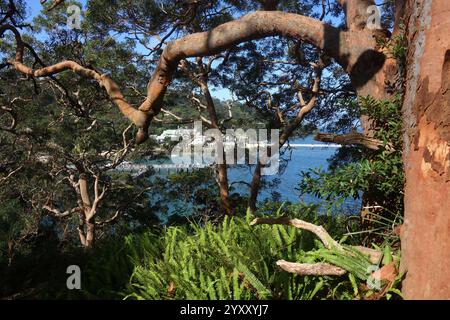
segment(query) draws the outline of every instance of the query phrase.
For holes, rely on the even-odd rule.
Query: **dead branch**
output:
[[[98,227],[102,227],[107,224],[109,224],[116,220],[119,216],[120,210],[117,210],[114,215],[110,218],[107,219],[103,221],[97,222],[95,222],[95,225]]]
[[[51,11],[57,7],[58,6],[62,4],[65,0],[54,0],[52,4],[47,8],[47,11]],[[41,4],[43,4],[47,2],[47,0],[40,0]]]
[[[0,106],[0,111],[1,111],[10,115],[11,121],[8,126],[0,126],[0,130],[11,132],[13,132],[17,125],[17,115],[13,109],[9,107],[4,106]]]
[[[281,217],[279,218],[257,218],[253,220],[250,224],[251,226],[263,224],[276,225],[274,224],[288,225],[293,226],[297,228],[309,231],[317,235],[327,249],[337,249],[343,251],[343,247],[330,236],[322,226],[318,226],[299,219],[291,219],[288,217]]]
[[[379,150],[384,146],[383,141],[378,139],[372,138],[360,133],[355,132],[351,132],[351,133],[339,135],[340,134],[326,133],[319,133],[315,135],[314,139],[318,141],[324,142],[333,143],[344,145],[359,145],[372,150]],[[387,150],[392,152],[394,149],[391,145],[387,145],[386,148]]]
[[[50,212],[54,217],[62,219],[63,218],[67,217],[76,212],[80,211],[80,209],[79,207],[73,208],[64,212],[62,212],[59,210],[55,208],[53,208],[47,205],[46,205],[42,208]]]
[[[296,263],[288,262],[284,260],[280,260],[275,263],[280,267],[280,268],[290,273],[306,276],[326,276],[324,275],[333,276],[339,276],[344,275],[347,271],[339,267],[326,263],[316,263],[312,264],[306,263]]]
[[[19,167],[12,171],[7,175],[4,177],[0,178],[0,183],[2,183],[8,179],[23,168],[23,166],[19,166]]]
[[[300,229],[309,231],[317,235],[328,250],[336,249],[342,252],[347,252],[344,248],[329,235],[323,227],[297,219],[291,219],[287,217],[281,217],[279,218],[257,218],[252,221],[250,225],[268,224],[273,225],[277,224],[293,226]],[[288,262],[284,260],[280,260],[276,262],[279,267],[288,272],[303,275],[314,275],[318,276],[325,275],[334,275],[339,276],[345,274],[346,270],[330,264],[324,263],[315,263],[313,264]],[[382,253],[376,250],[360,246],[351,246],[355,249],[368,256],[371,262],[375,264],[380,262]],[[353,253],[349,252],[347,253],[350,255]]]

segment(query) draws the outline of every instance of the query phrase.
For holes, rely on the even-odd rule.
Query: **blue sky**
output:
[[[34,1],[27,1],[28,7],[30,10],[31,17],[33,17],[39,13],[42,8],[42,6],[39,1],[34,0]],[[31,4],[29,3],[31,2]]]
[[[31,22],[35,16],[39,14],[43,7],[38,0],[27,0],[28,13],[29,13],[27,21]],[[231,93],[230,91],[226,89],[212,88],[213,90],[212,95],[217,98],[224,100],[232,98],[231,97]],[[78,0],[85,8],[87,0]],[[140,51],[144,52],[145,49],[138,46],[137,50]]]
[[[35,16],[41,11],[43,7],[40,2],[41,1],[35,0],[28,0],[26,1],[29,11],[30,15],[28,20],[32,20],[34,16]],[[85,7],[86,3],[86,0],[79,0],[77,1],[84,5]],[[48,0],[46,1],[50,1],[52,0]]]
[[[27,4],[29,15],[27,20],[30,22],[35,16],[39,14],[43,7],[38,0],[26,0]],[[214,97],[224,100],[232,98],[231,97],[231,93],[228,89],[213,88],[212,93]],[[77,0],[85,7],[88,0]],[[137,50],[143,52],[141,53],[146,53],[146,49],[142,47],[140,49],[138,45]],[[375,1],[378,5],[379,4],[383,2],[383,0],[377,0]]]

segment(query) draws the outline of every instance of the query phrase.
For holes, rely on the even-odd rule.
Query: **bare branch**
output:
[[[8,30],[14,33],[16,40],[16,56],[14,60],[9,60],[8,64],[12,66],[18,71],[33,78],[48,77],[64,71],[69,70],[77,74],[97,81],[101,86],[105,88],[110,98],[119,108],[121,112],[139,128],[136,140],[138,144],[148,139],[148,129],[151,119],[161,111],[163,99],[167,88],[171,81],[180,61],[189,57],[201,57],[215,55],[243,42],[254,40],[277,35],[298,39],[313,45],[335,59],[350,73],[361,54],[375,45],[375,40],[368,33],[362,36],[354,32],[346,32],[318,20],[296,14],[273,11],[259,11],[245,15],[239,19],[225,23],[207,32],[191,34],[169,43],[164,50],[157,66],[147,86],[147,97],[137,110],[127,102],[116,83],[106,75],[80,65],[73,61],[63,61],[50,66],[35,70],[23,64],[24,43],[17,29],[11,25],[0,25],[0,36]],[[368,2],[372,0],[361,0],[352,2]],[[342,0],[343,6],[347,5],[345,0]],[[350,45],[358,41],[358,46]]]
[[[287,217],[282,217],[278,218],[255,218],[249,225],[267,224],[272,225],[277,224],[286,225],[290,225],[300,229],[312,232],[318,236],[326,248],[329,250],[335,249],[340,251],[345,254],[352,255],[354,254],[350,251],[346,250],[328,234],[324,228],[298,219],[290,219]],[[279,267],[288,272],[303,275],[330,275],[339,276],[345,274],[346,270],[327,263],[316,263],[312,264],[306,263],[296,263],[280,260],[276,262]],[[368,256],[370,261],[375,264],[379,263],[382,256],[381,252],[376,250],[360,246],[352,246],[352,248],[357,250],[363,254]]]
[[[110,218],[106,220],[99,222],[95,222],[95,223],[97,227],[101,227],[107,224],[109,224],[115,221],[119,216],[120,210],[117,210],[114,215]]]
[[[47,8],[47,11],[50,11],[54,9],[65,1],[66,0],[54,0],[52,4]],[[40,0],[41,4],[43,4],[47,2],[47,0]]]
[[[138,109],[145,112],[151,111],[155,114],[159,113],[165,92],[181,59],[189,57],[200,57],[214,55],[242,42],[253,40],[275,35],[290,36],[311,43],[346,65],[351,54],[349,47],[345,45],[348,34],[342,32],[338,29],[317,20],[291,13],[260,11],[246,15],[240,19],[223,24],[207,32],[191,34],[169,43],[163,52],[157,67],[147,87],[147,98]]]
[[[92,205],[89,211],[85,214],[87,223],[88,222],[90,222],[92,218],[96,215],[98,207],[100,203],[103,199],[108,189],[107,186],[103,185],[101,193],[99,190],[99,181],[100,179],[98,175],[95,176],[94,187],[94,199],[92,203]]]
[[[343,247],[330,236],[327,232],[322,226],[318,226],[299,219],[291,219],[287,217],[282,217],[278,218],[257,218],[252,221],[249,225],[254,225],[267,224],[272,225],[276,224],[287,225],[293,226],[297,228],[309,231],[317,235],[327,249],[332,249],[332,248],[344,251],[343,250]]]
[[[347,271],[339,267],[326,263],[316,263],[312,264],[308,263],[298,263],[288,262],[284,260],[280,260],[275,263],[280,267],[280,268],[290,273],[306,276],[339,276],[344,275]]]
[[[76,212],[80,211],[80,209],[79,207],[73,208],[64,212],[62,212],[55,208],[51,208],[50,206],[46,205],[42,208],[50,212],[53,216],[57,218],[62,218],[60,219],[67,217]]]
[[[315,135],[314,139],[318,141],[326,142],[335,143],[343,145],[360,145],[369,149],[374,150],[378,150],[382,148],[384,144],[383,141],[373,138],[367,136],[363,134],[355,132],[350,133],[341,135],[329,133],[319,133]],[[394,152],[392,145],[387,145],[386,147],[388,151]]]
[[[12,171],[7,175],[4,177],[0,178],[0,183],[2,183],[8,179],[23,168],[23,166],[19,166],[19,167]]]
[[[13,132],[16,127],[17,123],[17,115],[13,109],[9,107],[4,106],[0,106],[0,111],[2,111],[9,114],[11,121],[8,126],[0,126],[0,130],[8,131],[9,132]]]
[[[94,70],[86,68],[75,62],[69,60],[60,62],[53,65],[36,69],[27,66],[23,63],[24,49],[26,47],[22,39],[20,34],[14,26],[10,25],[2,25],[0,28],[0,37],[6,31],[10,31],[14,34],[16,41],[16,55],[14,60],[10,59],[7,63],[12,66],[18,71],[33,78],[50,77],[58,73],[69,70],[81,76],[95,80],[105,89],[110,98],[117,106],[122,113],[136,125],[139,129],[137,140],[138,143],[144,141],[147,137],[147,133],[149,121],[149,117],[147,113],[141,111],[134,108],[126,101],[117,84],[105,74],[101,74]]]

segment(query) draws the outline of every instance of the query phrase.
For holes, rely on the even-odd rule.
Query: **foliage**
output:
[[[129,236],[126,241],[132,250],[134,270],[131,280],[131,289],[127,299],[295,299],[321,299],[325,298],[354,299],[351,278],[353,274],[359,282],[367,280],[367,268],[370,264],[366,256],[359,254],[352,258],[344,257],[335,253],[326,254],[312,234],[291,227],[276,225],[251,227],[249,223],[253,217],[249,213],[244,217],[225,218],[218,226],[209,222],[203,225],[193,222],[189,225],[166,228],[160,236],[150,232],[137,236]],[[351,276],[333,277],[308,277],[289,274],[276,267],[275,262],[281,259],[309,263],[321,260],[332,262],[350,271]],[[327,221],[329,225],[340,225],[334,218],[314,215],[315,209],[301,205],[296,208],[302,213],[300,217],[317,223]],[[281,209],[275,215],[281,215]]]
[[[363,154],[360,160],[337,167],[330,171],[326,172],[319,169],[313,169],[307,172],[303,172],[299,188],[305,193],[311,193],[322,199],[339,204],[346,198],[360,198],[363,193],[370,193],[371,199],[375,199],[374,206],[380,206],[383,210],[374,212],[397,225],[402,221],[397,219],[403,215],[403,188],[404,180],[402,164],[401,111],[401,95],[398,95],[391,100],[377,101],[369,97],[361,99],[360,105],[361,113],[367,116],[376,129],[374,137],[384,142],[382,148],[374,152]],[[381,228],[392,235],[393,228],[391,224],[386,228]]]
[[[64,72],[45,79],[24,78],[3,62],[0,69],[0,103],[13,109],[0,115],[0,126],[5,127],[17,115],[17,126],[12,130],[0,130],[0,170],[2,182],[0,190],[0,295],[5,296],[18,293],[17,298],[146,298],[271,299],[356,298],[355,282],[363,280],[364,257],[356,256],[348,261],[337,253],[325,252],[311,234],[283,226],[248,226],[250,216],[230,218],[217,222],[218,192],[211,171],[185,172],[150,179],[148,174],[134,180],[129,174],[111,171],[101,175],[101,182],[109,186],[108,194],[99,209],[98,222],[108,218],[118,209],[121,213],[118,220],[99,229],[97,247],[86,251],[77,247],[78,215],[61,221],[42,209],[49,202],[63,212],[77,205],[77,198],[68,181],[75,164],[82,164],[91,174],[110,160],[104,154],[122,147],[122,131],[129,125],[96,82]],[[179,1],[153,1],[92,0],[84,7],[82,30],[69,30],[66,25],[67,6],[79,1],[66,1],[57,10],[43,11],[33,18],[33,29],[24,26],[18,27],[24,39],[36,52],[38,59],[25,50],[24,64],[38,68],[41,61],[47,65],[71,59],[83,66],[112,76],[131,105],[139,105],[145,95],[147,82],[155,63],[160,57],[162,45],[154,45],[155,35],[161,35],[165,42],[186,34],[206,30],[260,8],[260,2],[235,0],[214,1],[198,0],[181,5]],[[291,107],[298,102],[297,97],[311,82],[311,61],[317,61],[317,50],[306,42],[270,37],[233,47],[214,63],[208,80],[212,91],[216,88],[229,90],[234,101],[213,100],[225,128],[263,126],[278,128],[277,109],[287,111],[286,118],[293,118]],[[312,191],[324,198],[356,196],[370,187],[385,208],[395,213],[402,202],[397,192],[400,184],[397,153],[389,154],[387,148],[369,159],[336,170],[334,178],[321,172],[315,186],[312,178],[305,182]],[[358,106],[333,103],[348,100],[354,93],[342,69],[334,62],[323,75],[322,90],[331,94],[319,96],[319,107],[305,125],[304,132],[310,132],[315,126],[317,117],[328,118],[337,113],[345,115],[338,120],[337,131],[351,126],[357,116]],[[316,206],[292,205],[279,208],[279,203],[266,203],[258,214],[286,214],[323,225],[336,239],[353,230],[354,221],[344,217],[317,216]],[[349,269],[350,277],[303,277],[287,274],[274,266],[277,259],[296,261],[330,261]],[[163,107],[185,119],[199,118],[188,97],[199,92],[188,79],[178,73]],[[376,124],[387,129],[378,136],[388,144],[396,145],[395,124],[388,121],[398,109],[367,99],[367,114],[380,122]],[[182,218],[162,229],[149,229],[155,222],[154,213],[174,210],[180,216],[191,205],[204,220],[188,223]],[[282,0],[278,9],[316,18],[321,14],[321,2],[316,0]],[[79,264],[83,271],[83,291],[67,292],[65,267],[71,264]],[[0,58],[7,59],[14,55],[14,37],[8,32],[0,40]],[[153,153],[154,145],[135,147],[128,159],[138,159]],[[26,21],[26,1],[17,0],[16,23]],[[327,8],[329,16],[340,17],[343,8],[331,3]],[[152,134],[179,125],[152,124]],[[392,49],[395,57],[404,56],[404,47],[397,45]],[[1,15],[6,14],[10,1],[0,0]],[[242,206],[242,197],[238,195],[232,200],[238,212]],[[229,122],[227,103],[231,103],[234,117]],[[161,114],[158,119],[164,121],[170,118]],[[92,176],[87,180],[92,190]],[[325,192],[320,183],[330,189]],[[41,161],[48,156],[52,161]],[[181,200],[179,208],[173,205]]]

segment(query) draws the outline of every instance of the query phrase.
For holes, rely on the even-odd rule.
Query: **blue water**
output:
[[[283,154],[282,158],[286,160],[284,169],[280,166],[279,174],[267,176],[263,177],[268,183],[280,180],[276,187],[261,190],[258,200],[263,200],[267,198],[271,198],[271,191],[279,192],[281,201],[289,201],[293,203],[299,202],[300,199],[306,202],[317,202],[318,199],[310,195],[300,195],[298,188],[301,178],[300,172],[315,168],[321,168],[327,171],[328,165],[327,160],[336,152],[336,148],[301,148],[282,149]],[[254,167],[250,168],[246,167],[229,166],[229,171],[228,171],[230,183],[237,181],[244,180],[250,183],[252,176]],[[323,144],[315,141],[311,136],[303,139],[291,139],[290,144]],[[247,187],[241,183],[236,191],[243,193],[247,193]]]
[[[269,187],[264,188],[260,192],[258,198],[259,202],[269,199],[273,199],[273,192],[277,192],[280,201],[287,201],[293,203],[303,202],[308,203],[321,203],[324,201],[309,194],[302,194],[298,188],[301,181],[301,173],[315,168],[320,168],[324,170],[328,170],[329,164],[327,160],[333,156],[338,149],[334,148],[284,148],[280,151],[285,151],[282,158],[286,160],[284,169],[280,170],[278,174],[264,177],[266,183]],[[234,182],[243,180],[249,182],[251,181],[254,167],[250,168],[248,167],[229,166],[228,175],[230,185]],[[341,211],[352,213],[359,211],[361,201],[352,199],[345,199],[340,207]],[[289,144],[325,144],[314,140],[312,136],[304,138],[291,139]],[[233,184],[234,189],[231,192],[237,192],[241,194],[248,194],[248,186],[244,184]],[[275,187],[270,187],[275,182]]]
[[[322,203],[322,200],[308,194],[301,195],[298,188],[301,180],[301,172],[316,168],[327,170],[329,165],[327,160],[334,155],[338,149],[334,148],[282,148],[281,151],[282,156],[280,158],[288,161],[283,161],[284,165],[280,165],[279,174],[264,176],[264,188],[261,189],[258,198],[258,203],[268,199],[273,199],[273,193],[277,193],[276,200],[283,202],[287,201],[293,203],[305,202],[306,203]],[[228,164],[228,174],[229,184],[231,184],[230,193],[238,193],[244,196],[248,195],[249,188],[247,184],[236,182],[243,181],[250,184],[252,178],[254,166],[244,165],[234,165]],[[357,212],[360,206],[360,201],[351,199],[346,199],[342,204],[340,208],[348,213],[352,213]],[[304,138],[291,139],[289,144],[324,144],[314,140],[312,136]],[[164,175],[168,172],[164,170],[157,175]],[[164,163],[171,163],[171,160],[165,160]],[[173,207],[179,207],[174,202]],[[165,213],[170,215],[173,213]]]

